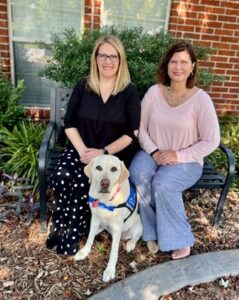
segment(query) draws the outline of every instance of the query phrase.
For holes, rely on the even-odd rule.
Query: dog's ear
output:
[[[84,172],[89,179],[89,184],[91,182],[92,176],[92,170],[93,160],[91,160],[91,162],[84,167]]]
[[[121,161],[121,173],[119,181],[120,183],[122,182],[129,177],[129,172],[125,165],[123,161]]]

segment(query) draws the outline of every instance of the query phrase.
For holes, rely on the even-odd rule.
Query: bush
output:
[[[2,127],[6,127],[10,129],[11,129],[17,124],[21,121],[26,118],[24,115],[24,107],[18,104],[18,100],[21,98],[24,88],[24,84],[22,80],[18,82],[16,87],[14,87],[10,81],[6,76],[2,75],[0,75],[0,128]]]
[[[34,185],[34,193],[39,184],[38,173],[38,162],[39,150],[40,146],[45,130],[45,126],[42,124],[37,124],[27,121],[29,122],[23,122],[18,126],[14,126],[12,131],[6,128],[0,129],[0,140],[5,142],[0,148],[0,168],[5,172],[9,174],[15,174],[19,177],[29,178],[31,184]]]
[[[239,136],[239,130],[238,121],[237,117],[231,116],[227,116],[220,119],[221,140],[227,147],[231,149],[234,155],[236,164],[236,170],[232,186],[235,190],[239,190]],[[211,159],[215,165],[221,169],[222,171],[226,171],[222,169],[227,165],[225,164],[227,164],[225,155],[220,151],[216,150],[211,156]]]
[[[122,27],[113,27],[103,27],[98,30],[87,30],[81,35],[71,28],[65,29],[62,33],[56,34],[52,34],[50,44],[39,42],[41,48],[45,48],[49,50],[52,56],[47,59],[48,63],[41,73],[41,75],[57,82],[61,82],[65,87],[72,87],[78,82],[80,78],[87,76],[89,74],[90,60],[90,56],[96,39],[100,36],[108,34],[114,35],[120,38],[125,48],[132,81],[137,87],[141,97],[144,95],[147,90],[155,81],[155,72],[163,54],[170,45],[176,42],[176,39],[169,35],[162,32],[151,34],[144,33],[141,27],[130,28]],[[214,80],[219,80],[220,76],[214,75],[209,71],[203,69],[199,74],[199,84],[208,85]],[[200,46],[194,46],[199,60],[206,60],[210,53],[211,49]]]

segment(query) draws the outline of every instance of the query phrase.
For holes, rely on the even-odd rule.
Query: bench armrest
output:
[[[235,171],[235,159],[233,154],[231,150],[222,143],[220,143],[219,148],[221,150],[226,154],[227,162],[227,172],[226,183],[227,181],[231,182],[233,176]]]
[[[47,153],[50,148],[54,147],[55,139],[56,124],[52,122],[50,122],[49,125],[48,125],[44,136],[39,150],[39,173],[41,177],[41,173],[44,176],[46,164],[47,162]]]

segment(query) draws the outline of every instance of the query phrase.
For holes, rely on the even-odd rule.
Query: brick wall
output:
[[[215,49],[209,61],[199,63],[200,68],[206,68],[211,67],[216,74],[224,75],[227,78],[222,82],[215,82],[208,91],[215,103],[218,115],[224,115],[228,113],[239,115],[239,0],[234,0],[172,0],[171,13],[169,23],[169,32],[180,38],[189,39],[194,44],[201,44]]]
[[[8,30],[8,26],[7,7],[7,0],[0,0],[0,60],[1,58],[0,67],[0,72],[2,72],[10,76],[10,58],[9,45]]]
[[[101,6],[101,0],[85,0],[85,9],[84,24],[85,28],[95,29],[99,28],[100,24]]]
[[[211,67],[215,73],[226,76],[226,80],[222,82],[215,82],[208,91],[216,105],[217,111],[219,115],[223,115],[227,113],[231,113],[239,115],[239,23],[239,0],[172,0],[172,4],[169,25],[169,31],[177,37],[190,39],[193,44],[200,44],[216,49],[210,59],[210,61],[204,62],[200,62],[200,67],[205,68]],[[8,34],[7,7],[7,0],[0,0],[0,49],[2,58],[3,72],[10,75],[10,64]],[[100,27],[101,4],[102,0],[85,0],[85,14],[84,27],[94,29]],[[47,118],[49,114],[47,110],[30,109],[30,113],[37,118]]]

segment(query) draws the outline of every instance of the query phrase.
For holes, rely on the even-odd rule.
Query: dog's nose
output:
[[[100,183],[102,188],[106,189],[109,188],[110,184],[110,183],[109,179],[103,178],[105,179],[102,179]]]

